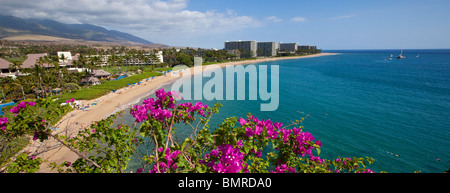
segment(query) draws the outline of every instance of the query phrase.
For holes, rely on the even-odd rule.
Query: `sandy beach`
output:
[[[70,136],[75,136],[81,129],[89,127],[93,123],[106,118],[118,110],[124,109],[128,108],[130,103],[137,100],[141,97],[146,96],[156,91],[161,85],[174,81],[181,77],[177,76],[172,76],[172,72],[165,75],[159,76],[149,80],[142,80],[142,84],[123,88],[113,93],[113,92],[93,100],[85,101],[80,101],[83,105],[96,103],[96,105],[90,107],[88,111],[80,110],[74,110],[70,112],[61,119],[60,122],[54,125],[57,129],[52,133]],[[42,143],[30,139],[30,144],[24,151],[38,156],[49,162],[55,162],[59,164],[65,161],[69,161],[73,163],[79,156],[67,148],[63,146],[54,140],[48,140]],[[312,55],[303,56],[272,58],[222,63],[216,65],[223,67],[230,65],[243,65],[247,64],[281,60],[335,55],[334,53],[324,53]],[[41,166],[39,173],[45,173],[58,172],[51,170],[45,161]]]

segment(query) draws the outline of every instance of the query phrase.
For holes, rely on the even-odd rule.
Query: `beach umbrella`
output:
[[[128,82],[127,86],[131,85],[129,84]]]

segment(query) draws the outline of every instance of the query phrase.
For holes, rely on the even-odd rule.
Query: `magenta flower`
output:
[[[213,169],[213,171],[214,171],[218,173],[235,173],[240,172],[245,164],[243,160],[244,156],[236,146],[236,148],[229,144],[225,144],[217,147],[217,149],[210,152],[212,153],[205,155],[206,158],[213,159],[207,163],[207,166]],[[213,160],[215,160],[218,159],[217,163]]]
[[[263,131],[264,124],[261,120],[260,122],[257,122],[259,123],[255,126],[254,135],[260,135]]]
[[[293,173],[295,173],[295,169],[291,167],[288,168],[286,164],[282,164],[284,165],[278,166],[275,168],[275,173],[285,173],[287,171]],[[272,173],[274,173],[273,170]]]
[[[2,117],[4,118],[0,118],[0,127],[4,132],[6,130],[6,126],[8,122],[8,118],[6,117]]]
[[[275,169],[277,173],[284,173],[284,169],[285,171],[287,169],[287,165],[285,164],[282,165],[275,168]]]
[[[28,106],[26,105],[31,106],[35,106],[35,102],[27,102],[21,101],[18,105],[10,109],[10,112],[16,115],[14,116],[18,116],[17,115],[20,111],[20,110],[25,108]]]
[[[165,92],[164,88],[159,90],[155,92],[157,98],[158,98],[155,102],[158,107],[162,108],[167,107],[172,109],[175,108],[174,99],[172,95],[172,92]]]
[[[143,121],[143,120],[147,120],[147,108],[146,110],[145,105],[140,105],[136,106],[133,106],[130,110],[130,114],[134,117],[136,118],[136,122],[139,123]]]
[[[241,117],[238,121],[241,125],[242,126],[244,126],[247,122]]]
[[[320,164],[323,162],[323,159],[319,159],[321,158],[317,156],[314,156],[310,155],[310,160]]]
[[[241,140],[239,140],[236,145],[238,147],[242,147],[243,145],[243,141]]]
[[[276,129],[280,129],[281,128],[283,124],[279,122],[275,122],[274,124],[273,122],[273,125]]]
[[[249,137],[253,136],[254,134],[253,130],[251,128],[247,127],[246,130],[246,136]]]
[[[254,149],[252,149],[251,152],[255,154],[255,156],[259,158],[260,156],[261,158],[262,154],[261,150],[258,150],[256,153]]]
[[[169,167],[172,167],[173,170],[177,169],[177,166],[175,161],[177,157],[181,152],[177,150],[176,150],[172,152],[170,148],[167,148],[165,152],[165,160],[166,162],[163,161],[158,163],[158,164],[154,164],[152,170],[149,171],[149,173],[158,173],[158,166],[159,164],[159,171],[162,173],[164,173],[168,171]],[[162,147],[157,150],[160,152],[164,151],[163,150],[163,148]]]
[[[33,139],[33,141],[36,141],[38,138],[38,133],[36,132],[34,132]]]
[[[138,168],[136,171],[136,173],[142,173],[146,171],[142,168]]]
[[[282,136],[284,143],[287,143],[289,139],[289,134],[290,136],[291,131],[287,129],[281,129],[280,131],[282,134]]]

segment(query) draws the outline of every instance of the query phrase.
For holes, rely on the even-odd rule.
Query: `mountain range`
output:
[[[114,30],[108,30],[99,26],[88,24],[66,24],[54,20],[44,19],[24,19],[12,16],[4,15],[0,15],[0,39],[9,37],[37,35],[40,36],[47,36],[60,38],[90,41],[97,41],[119,43],[124,43],[153,44],[152,42],[130,34]]]

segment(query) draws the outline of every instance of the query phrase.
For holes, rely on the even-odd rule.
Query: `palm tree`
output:
[[[78,58],[78,64],[81,64],[82,68],[85,68],[87,63],[87,58],[83,55],[85,54],[80,54]]]
[[[91,58],[91,64],[93,65],[91,71],[92,73],[94,69],[97,69],[97,67],[100,63],[101,61],[100,57],[102,56],[95,56]]]
[[[39,61],[38,59],[37,66],[35,63],[34,68],[35,72],[38,77],[39,86],[42,93],[43,92],[44,92],[44,97],[46,97],[46,94],[44,90],[43,91],[42,83],[42,71],[43,73],[42,67],[44,63],[44,59],[43,58],[39,58]]]
[[[114,53],[109,57],[108,58],[108,64],[110,64],[115,67],[117,63],[118,58]]]

